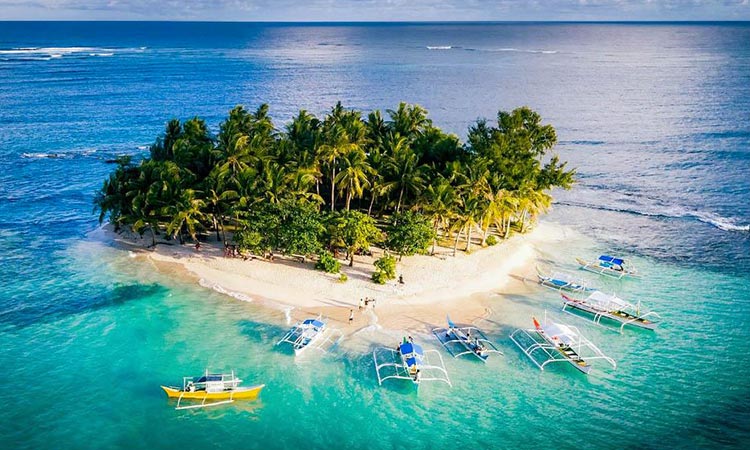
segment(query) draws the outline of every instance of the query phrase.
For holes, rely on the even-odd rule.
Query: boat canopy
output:
[[[571,328],[566,325],[557,323],[548,323],[542,326],[544,333],[553,338],[556,338],[568,345],[572,345],[576,340],[577,334]]]
[[[207,374],[209,375],[204,375],[199,377],[195,377],[194,376],[193,381],[197,383],[214,382],[219,381],[223,381],[224,377],[224,375],[220,374]]]
[[[596,291],[590,295],[586,301],[590,303],[595,303],[600,305],[603,307],[616,307],[620,309],[633,308],[633,305],[625,301],[614,295],[610,295],[599,291]]]
[[[416,344],[413,344],[408,342],[406,343],[401,344],[400,351],[403,355],[408,355],[412,353],[416,353],[418,355],[423,355],[424,353],[422,347]]]
[[[316,319],[308,319],[303,322],[303,325],[312,325],[319,328],[324,326],[325,325],[323,322]]]
[[[616,258],[612,256],[606,255],[601,255],[599,258],[600,261],[607,262],[618,265],[622,266],[624,264],[624,260],[620,258]]]

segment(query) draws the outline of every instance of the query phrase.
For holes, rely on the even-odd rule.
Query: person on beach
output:
[[[199,251],[201,247],[200,241],[197,241],[195,245],[196,252],[197,251]]]
[[[410,336],[408,336],[408,342],[413,344],[414,342],[412,337]]]
[[[353,324],[352,323],[354,319],[354,316],[353,309],[350,310],[349,320],[349,324]]]
[[[403,276],[401,273],[399,276],[399,280],[398,280],[400,284],[404,284],[404,281]]]
[[[359,305],[358,307],[359,311],[362,311],[363,307],[363,300],[361,297],[359,301]]]

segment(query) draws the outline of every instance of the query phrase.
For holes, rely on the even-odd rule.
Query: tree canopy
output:
[[[316,255],[323,249],[344,249],[352,264],[355,255],[380,242],[402,255],[424,252],[430,244],[451,242],[455,252],[461,239],[469,251],[476,236],[482,245],[490,232],[506,238],[512,230],[523,231],[551,205],[550,189],[571,187],[575,173],[552,152],[558,138],[552,125],[543,124],[539,114],[526,107],[499,112],[494,123],[481,118],[469,127],[466,143],[434,126],[423,107],[402,103],[385,114],[375,110],[367,115],[337,104],[321,119],[303,109],[280,129],[274,124],[264,103],[254,111],[235,106],[214,135],[202,119],[170,120],[150,149],[150,155],[138,161],[122,157],[94,199],[100,221],[109,220],[117,229],[128,227],[137,233],[166,234],[169,238],[194,239],[213,231],[224,242],[229,230],[237,243],[254,252],[276,251],[289,254]]]

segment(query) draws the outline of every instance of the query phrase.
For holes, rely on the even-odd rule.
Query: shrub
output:
[[[392,222],[387,231],[386,247],[398,253],[400,257],[404,255],[409,256],[419,253],[422,254],[426,253],[429,247],[435,238],[435,232],[432,224],[429,218],[417,213],[410,211],[394,214]]]
[[[333,255],[327,251],[323,251],[319,256],[319,258],[315,265],[315,269],[324,271],[328,273],[339,273],[340,269],[340,265],[339,261],[335,259]]]
[[[339,282],[344,283],[347,281],[348,281],[348,276],[346,274],[342,273],[341,273],[339,278]]]
[[[488,246],[493,246],[497,244],[498,242],[498,241],[496,237],[497,236],[491,235],[487,237],[486,242]]]
[[[374,283],[380,284],[384,284],[386,283],[388,279],[385,273],[380,271],[375,271],[372,275],[372,279]]]
[[[376,267],[377,271],[382,273],[386,280],[393,279],[396,277],[396,260],[393,256],[389,255],[385,255],[374,262],[374,266]]]

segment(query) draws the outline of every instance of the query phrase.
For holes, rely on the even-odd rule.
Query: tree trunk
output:
[[[466,250],[465,250],[467,253],[470,252],[471,240],[472,229],[473,227],[470,223],[467,227],[467,243]]]
[[[434,232],[434,236],[432,248],[431,255],[434,255],[435,253],[437,241],[437,236],[439,226],[439,222],[435,219]]]
[[[336,173],[335,166],[335,159],[334,157],[332,170],[331,189],[331,210],[333,213],[335,206],[335,177]]]
[[[221,236],[220,237],[219,222],[216,214],[213,215],[213,220],[216,233],[217,242],[220,240]]]
[[[347,192],[346,207],[347,211],[351,210],[350,209],[351,193],[351,188],[350,186]]]
[[[460,236],[460,232],[463,230],[458,230],[456,233],[453,250],[453,255],[455,258],[457,251],[458,241]]]
[[[352,251],[350,251],[350,259],[349,266],[352,267],[353,267],[354,263],[354,252]]]
[[[404,189],[402,186],[400,193],[398,202],[396,210],[396,212],[400,212],[400,207],[402,202],[403,192],[404,194]]]
[[[152,225],[151,224],[150,229],[152,236],[152,247],[154,247],[156,246],[155,235],[154,226]]]
[[[373,193],[370,204],[368,210],[368,215],[372,216],[371,215],[371,214],[375,199],[376,195]]]

